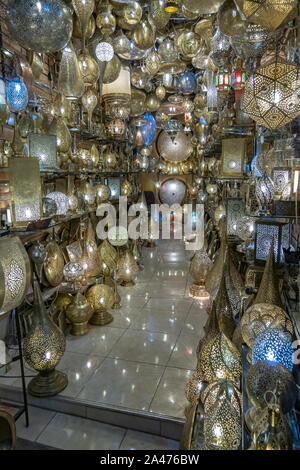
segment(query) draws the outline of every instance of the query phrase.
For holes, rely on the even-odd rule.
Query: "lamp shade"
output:
[[[121,101],[128,102],[130,101],[131,95],[130,75],[130,71],[128,67],[122,67],[118,76],[117,79],[110,83],[103,83],[102,90],[102,96],[104,101],[114,101],[117,99]]]
[[[29,155],[32,157],[37,157],[39,160],[39,164],[41,169],[48,168],[52,169],[57,168],[57,136],[49,134],[29,134]]]
[[[148,113],[145,113],[143,117],[146,121],[147,121],[145,125],[141,126],[140,129],[142,136],[143,141],[145,146],[150,146],[153,142],[155,138],[156,134],[156,122],[152,114]]]
[[[29,97],[28,96],[28,91],[26,85],[19,79],[14,79],[8,83],[6,90],[7,102],[12,112],[18,112],[24,110],[27,106]]]
[[[0,315],[19,306],[23,301],[29,287],[31,275],[31,270],[29,258],[25,249],[22,243],[18,237],[12,237],[10,238],[2,238],[0,241]]]
[[[272,364],[281,364],[291,371],[293,370],[293,360],[294,350],[291,341],[287,335],[287,334],[276,328],[268,328],[259,334],[256,338],[253,344],[252,357],[252,364],[255,364],[260,361],[266,361]]]

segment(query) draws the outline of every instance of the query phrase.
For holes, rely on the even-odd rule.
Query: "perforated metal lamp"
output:
[[[275,263],[279,264],[279,263],[283,262],[284,256],[283,252],[283,248],[289,248],[290,233],[289,224],[282,222],[274,220],[264,220],[263,218],[256,221],[255,234],[255,262],[260,264],[266,261],[268,257],[270,250],[272,239],[274,239],[274,245]]]

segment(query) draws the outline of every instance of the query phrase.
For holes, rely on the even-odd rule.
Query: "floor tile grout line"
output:
[[[38,435],[34,441],[35,442],[37,442],[39,438],[40,438],[42,434],[54,419],[56,415],[59,412],[54,411],[54,415],[50,418],[49,422],[44,426],[42,430]]]
[[[164,375],[166,371],[167,366],[165,366],[164,370],[160,378],[155,391],[153,395],[147,411],[150,412],[151,412],[151,406],[153,402],[155,396],[157,392]]]

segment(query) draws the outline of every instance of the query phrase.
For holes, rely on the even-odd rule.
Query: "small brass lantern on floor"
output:
[[[69,304],[66,310],[66,315],[71,325],[70,334],[76,336],[81,336],[86,335],[89,331],[88,321],[90,320],[93,314],[93,310],[91,306],[83,295],[79,291],[75,297],[73,302]]]
[[[96,284],[90,288],[86,296],[87,300],[91,305],[93,309],[93,315],[89,322],[93,325],[97,325],[101,326],[105,325],[109,323],[113,320],[113,316],[106,310],[112,308],[115,298],[114,294],[114,290],[109,286],[104,284]]]

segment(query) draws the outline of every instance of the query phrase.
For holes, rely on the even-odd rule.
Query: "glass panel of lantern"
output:
[[[236,64],[231,76],[231,86],[235,89],[240,89],[245,87],[246,79],[246,73],[243,67],[242,62],[240,59]]]
[[[256,221],[255,240],[255,262],[260,264],[267,260],[271,245],[273,237],[274,239],[274,245],[275,263],[279,264],[283,262],[284,258],[283,248],[288,249],[290,242],[290,235],[289,224],[282,222],[274,220],[267,220],[261,219]]]
[[[228,71],[227,70],[219,69],[218,73],[216,75],[216,87],[220,90],[225,90],[229,88],[231,84],[231,77]]]
[[[227,236],[230,237],[236,238],[236,232],[237,224],[245,214],[245,201],[241,198],[227,198],[226,202],[227,232]]]
[[[290,168],[286,168],[280,167],[278,168],[274,168],[273,171],[273,175],[272,179],[274,184],[275,194],[274,198],[279,199],[283,198],[284,199],[290,198],[289,197],[291,193],[291,173]]]
[[[109,178],[108,182],[107,184],[110,190],[110,194],[111,194],[110,200],[115,200],[119,198],[120,194],[120,178]]]
[[[29,134],[29,153],[30,157],[37,157],[39,160],[40,169],[52,169],[57,168],[57,139],[56,135],[38,134]]]

